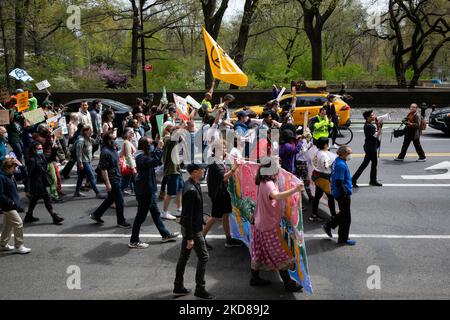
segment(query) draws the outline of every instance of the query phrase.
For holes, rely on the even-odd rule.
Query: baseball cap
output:
[[[246,111],[244,110],[240,110],[242,111],[237,112],[236,116],[238,117],[242,117],[247,116],[250,114]]]

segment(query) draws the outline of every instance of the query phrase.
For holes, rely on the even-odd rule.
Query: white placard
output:
[[[44,80],[44,81],[37,83],[36,84],[36,88],[37,86],[38,90],[43,90],[48,88],[51,87],[50,82],[49,84],[48,80]]]
[[[280,92],[277,98],[275,99],[278,101],[280,101],[282,96],[283,96],[284,93],[286,89],[287,88],[283,87]]]
[[[198,110],[199,109],[201,108],[201,105],[193,98],[189,95],[185,98],[187,102],[188,103],[193,107]]]
[[[188,108],[186,99],[183,98],[173,93],[174,101],[177,107],[182,114],[187,115],[188,113]]]
[[[11,71],[9,75],[17,80],[20,80],[24,82],[31,81],[35,80],[30,76],[28,74],[26,71],[18,68],[17,68],[12,71]]]

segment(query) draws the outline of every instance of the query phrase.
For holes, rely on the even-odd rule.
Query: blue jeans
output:
[[[131,176],[122,176],[122,180],[121,187],[122,192],[129,186],[132,191],[134,191],[135,180],[134,175],[129,175]]]
[[[136,198],[138,202],[138,209],[137,214],[134,221],[132,231],[132,235],[129,243],[135,243],[139,242],[139,234],[141,225],[143,224],[148,214],[148,211],[150,211],[154,223],[162,237],[164,238],[170,235],[170,232],[166,228],[163,222],[160,217],[160,212],[156,202],[157,196],[156,194],[147,194],[143,195],[137,195]]]
[[[96,185],[95,178],[93,170],[91,163],[87,162],[83,162],[83,170],[78,169],[78,177],[76,187],[76,191],[74,192],[79,192],[82,185],[82,182],[86,176],[92,188],[97,195],[99,191]]]
[[[124,215],[124,201],[122,193],[121,188],[120,180],[110,180],[112,191],[108,192],[107,197],[102,203],[99,208],[98,208],[91,214],[97,218],[101,218],[108,208],[115,202],[116,208],[117,223],[120,224],[126,221]]]

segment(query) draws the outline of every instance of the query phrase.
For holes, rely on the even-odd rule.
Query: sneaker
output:
[[[52,215],[53,223],[56,225],[61,225],[62,223],[63,220],[64,222],[64,218],[61,217],[56,214],[52,214],[51,217]]]
[[[126,228],[124,229],[129,228],[131,227],[131,224],[125,221],[121,223],[117,223],[119,224],[117,226],[121,228]]]
[[[129,243],[128,246],[129,248],[140,249],[144,249],[149,247],[149,244],[141,242],[136,242],[138,243]]]
[[[187,295],[192,292],[191,291],[191,290],[184,287],[180,287],[182,288],[174,288],[173,293],[175,295]]]
[[[202,290],[196,290],[194,294],[197,297],[208,300],[212,300],[215,299],[215,296],[211,294],[205,289],[200,289]]]
[[[321,226],[323,227],[322,228],[327,235],[331,238],[333,238],[332,232],[331,231],[331,227],[330,227],[325,224]]]
[[[31,215],[29,215],[27,214],[24,219],[23,221],[26,223],[31,223],[39,221],[39,218],[35,217],[34,217]]]
[[[398,157],[393,160],[396,161],[402,162],[405,160],[400,158],[398,158]]]
[[[75,192],[74,195],[74,197],[86,197],[86,194],[79,192]]]
[[[420,158],[415,161],[417,162],[426,162],[427,159],[425,158]]]
[[[30,252],[32,250],[28,248],[23,245],[22,244],[19,248],[15,248],[14,252],[20,254],[26,254]]]
[[[100,218],[95,217],[93,214],[90,214],[90,219],[94,221],[99,224],[103,224],[104,222],[105,221]]]
[[[96,193],[96,198],[99,199],[106,199],[107,195],[99,193],[97,195]]]
[[[176,211],[181,214],[182,210],[182,208],[177,208]]]
[[[264,286],[272,284],[270,280],[263,279],[259,277],[255,278],[253,276],[250,280],[250,286]]]
[[[355,242],[357,241],[349,239],[346,241],[338,241],[337,244],[344,245],[348,245],[353,246],[357,243]]]
[[[14,250],[14,247],[8,244],[4,245],[6,246],[0,246],[0,251],[10,251]]]
[[[161,218],[167,220],[176,220],[176,217],[172,215],[167,211],[163,211],[162,215],[161,213]]]
[[[162,241],[163,243],[172,241],[176,241],[176,240],[178,237],[180,233],[179,232],[176,232],[172,233],[167,236],[162,238]]]
[[[303,287],[295,281],[293,280],[292,280],[289,282],[284,284],[285,289],[290,292],[302,292]]]
[[[369,185],[374,186],[380,187],[383,186],[380,182],[376,181],[372,182],[370,182]]]
[[[53,203],[62,203],[65,201],[60,198],[54,198],[52,197],[51,199]]]
[[[336,144],[334,144],[329,148],[332,149],[337,149],[340,147]]]
[[[308,219],[309,221],[314,222],[322,222],[325,220],[317,215],[311,215]]]
[[[235,247],[239,247],[243,246],[243,245],[242,241],[233,238],[228,241],[226,241],[225,246],[227,248]]]

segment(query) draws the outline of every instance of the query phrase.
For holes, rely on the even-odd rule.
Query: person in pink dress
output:
[[[282,200],[286,199],[297,192],[301,192],[304,186],[300,184],[293,188],[280,193],[276,182],[279,170],[278,160],[273,169],[270,161],[277,161],[272,158],[268,163],[267,158],[262,163],[255,178],[255,182],[258,187],[256,206],[254,217],[253,234],[251,245],[251,275],[250,286],[261,286],[270,284],[270,280],[262,279],[259,275],[259,270],[268,271],[275,270],[279,272],[284,284],[286,290],[292,292],[300,292],[302,287],[289,277],[288,269],[293,269],[294,265],[294,257],[283,247],[280,230],[280,224],[282,216]],[[269,171],[274,171],[273,174]]]

